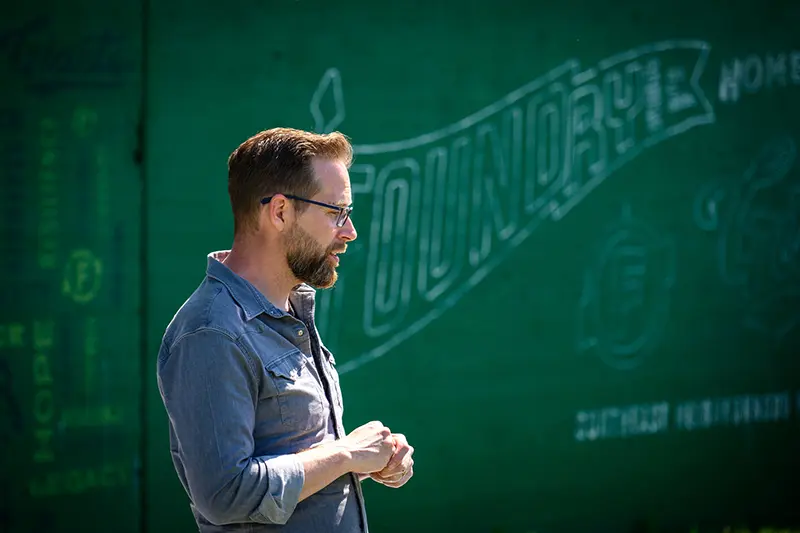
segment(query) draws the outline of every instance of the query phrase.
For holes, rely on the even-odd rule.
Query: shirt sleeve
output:
[[[255,413],[258,397],[258,376],[253,359],[236,340],[217,330],[202,329],[181,337],[172,347],[164,347],[158,365],[158,385],[178,447],[172,450],[183,469],[189,496],[199,512],[215,525],[246,522],[284,525],[295,510],[304,481],[304,466],[294,455],[253,457]]]

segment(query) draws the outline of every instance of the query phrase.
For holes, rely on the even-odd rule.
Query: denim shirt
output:
[[[352,472],[339,478],[320,491],[297,503],[304,481],[304,466],[293,454],[331,440],[344,437],[342,396],[334,358],[322,343],[314,323],[314,289],[302,284],[293,290],[289,299],[299,319],[273,306],[254,286],[221,263],[228,252],[215,252],[208,255],[207,276],[172,319],[164,335],[157,360],[157,383],[169,420],[170,451],[176,472],[190,499],[190,506],[201,533],[236,531],[249,532],[368,532],[360,481]]]

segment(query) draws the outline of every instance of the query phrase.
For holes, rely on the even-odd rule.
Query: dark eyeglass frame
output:
[[[304,202],[327,208],[333,210],[338,211],[336,222],[336,227],[343,227],[347,221],[353,209],[352,205],[346,207],[329,204],[308,199],[292,195],[284,194],[285,198]],[[268,204],[274,197],[274,196],[266,197],[261,199],[261,204],[264,205]]]

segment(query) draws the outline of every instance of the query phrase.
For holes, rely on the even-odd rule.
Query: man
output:
[[[314,323],[314,291],[334,286],[340,256],[357,235],[351,219],[351,191],[348,170],[352,160],[352,146],[340,132],[322,135],[281,127],[256,134],[237,148],[228,159],[228,188],[235,223],[232,250],[209,254],[206,277],[168,325],[158,356],[157,371],[159,389],[169,420],[171,453],[176,471],[189,497],[191,509],[201,533],[229,531],[266,532],[366,532],[368,528],[360,483],[367,477],[393,488],[403,486],[413,474],[413,449],[402,434],[394,434],[380,422],[369,422],[346,435],[342,423],[342,398],[334,358],[320,338]]]

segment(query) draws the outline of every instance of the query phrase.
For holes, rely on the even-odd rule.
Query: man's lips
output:
[[[339,259],[338,254],[346,252],[346,248],[339,248],[341,249],[334,250],[329,253],[329,257],[330,256],[334,262],[334,263],[338,265],[340,260]]]

